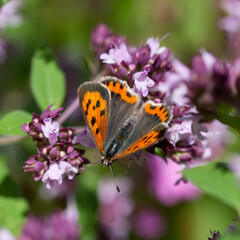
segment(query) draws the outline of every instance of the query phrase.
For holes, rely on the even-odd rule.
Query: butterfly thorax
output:
[[[129,136],[133,128],[134,124],[136,120],[136,116],[137,115],[133,114],[126,120],[122,126],[118,131],[115,137],[110,142],[110,143],[106,149],[106,151],[105,158],[110,160],[114,158],[118,152],[120,148]]]
[[[111,160],[108,159],[103,156],[102,157],[101,162],[103,166],[103,167],[107,167],[107,166],[111,165]]]

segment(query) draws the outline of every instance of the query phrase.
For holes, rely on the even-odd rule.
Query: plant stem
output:
[[[76,110],[79,106],[79,100],[78,95],[76,98],[71,104],[63,113],[58,119],[59,124],[61,124]]]
[[[26,136],[19,135],[15,136],[1,136],[0,139],[0,145],[5,145],[15,143],[20,141],[28,137]]]

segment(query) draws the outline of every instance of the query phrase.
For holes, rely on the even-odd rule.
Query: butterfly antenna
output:
[[[115,173],[114,172],[111,164],[109,165],[113,178],[113,179],[115,183],[117,191],[120,192],[120,189],[117,184],[116,177]]]
[[[89,165],[84,169],[81,171],[81,173],[87,170],[88,169],[89,169],[99,164],[99,162],[100,164],[102,160],[101,160],[97,162]]]

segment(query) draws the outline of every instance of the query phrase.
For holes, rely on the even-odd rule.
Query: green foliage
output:
[[[15,110],[5,115],[0,121],[0,134],[5,135],[26,135],[26,133],[22,130],[20,126],[23,124],[31,121],[32,116],[30,113],[20,110]]]
[[[240,182],[233,173],[228,170],[224,164],[218,163],[211,163],[204,166],[197,167],[189,169],[183,171],[184,176],[191,180],[193,183],[205,192],[215,197],[221,201],[228,205],[234,209],[240,214]]]
[[[65,97],[65,77],[63,73],[55,61],[49,48],[43,47],[35,52],[34,56],[32,60],[31,73],[31,87],[33,95],[35,99],[41,110],[45,110],[48,106],[54,103],[54,107],[56,108],[61,106]]]
[[[88,171],[87,174],[84,174],[80,176],[80,180],[81,180],[79,188],[78,186],[77,197],[77,201],[80,217],[79,222],[80,220],[80,226],[82,227],[81,238],[83,240],[92,240],[97,239],[97,214],[96,216],[98,206],[98,202],[96,193],[97,187],[97,181],[96,174],[93,172]]]
[[[160,148],[156,147],[154,149],[154,154],[158,155],[159,156],[165,160],[166,160],[166,156]]]
[[[28,208],[28,205],[26,200],[20,196],[20,193],[17,187],[12,180],[8,174],[8,170],[6,165],[4,161],[4,159],[0,158],[0,207],[1,211],[0,216],[0,227],[5,227],[9,229],[14,235],[18,236],[21,230],[22,226],[26,219],[25,214]]]
[[[240,120],[239,116],[231,109],[229,109],[229,107],[230,106],[222,105],[217,109],[217,114],[216,118],[223,123],[226,124],[234,129],[238,130],[240,133],[240,123],[239,125]]]
[[[1,7],[10,0],[0,0],[0,7]]]
[[[236,232],[231,232],[227,234],[226,234],[221,238],[219,239],[222,240],[239,240],[240,238],[240,232],[238,231]]]
[[[28,207],[26,202],[27,201],[22,198],[18,198],[10,197],[0,196],[0,207],[1,211],[0,218],[0,225],[9,229],[14,235],[18,236],[21,230],[22,224],[24,223],[25,219],[24,213],[26,212]]]
[[[2,161],[4,160],[0,158],[0,184],[1,186],[2,182],[7,175],[8,174],[8,170],[7,172],[5,161]]]

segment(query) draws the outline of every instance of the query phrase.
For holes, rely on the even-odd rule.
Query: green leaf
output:
[[[26,219],[25,214],[28,209],[28,205],[25,199],[22,198],[18,187],[13,181],[8,172],[8,171],[5,160],[1,155],[0,158],[0,228],[3,227],[8,228],[14,235],[18,236],[24,223]]]
[[[240,123],[239,125],[240,119],[239,117],[233,109],[230,109],[230,107],[222,104],[217,110],[216,118],[223,123],[226,124],[231,127],[239,131],[240,133]]]
[[[221,238],[218,240],[239,240],[240,238],[240,232],[238,231],[236,232],[231,232],[226,234]]]
[[[0,185],[1,185],[3,181],[6,177],[8,174],[8,172],[5,161],[1,156],[0,159]]]
[[[0,0],[0,7],[1,7],[10,0]]]
[[[30,113],[20,110],[15,110],[5,115],[0,121],[0,134],[3,135],[25,135],[26,133],[21,129],[21,125],[25,123],[27,123],[31,121],[32,116]]]
[[[156,147],[155,146],[154,153],[155,154],[163,158],[164,159],[166,159],[166,157],[162,150],[160,148]]]
[[[8,228],[15,236],[18,236],[25,221],[25,214],[28,208],[28,205],[26,201],[22,198],[16,198],[10,197],[0,196],[0,207],[1,211],[0,218],[0,226]]]
[[[36,51],[32,60],[31,71],[31,87],[33,95],[35,99],[41,110],[45,110],[48,106],[54,103],[54,107],[56,108],[61,106],[65,97],[65,77],[62,71],[58,66],[52,55],[51,50],[45,47]]]
[[[92,172],[89,171],[87,174],[83,174],[79,176],[80,183],[78,188],[77,195],[77,203],[80,215],[79,221],[82,228],[81,236],[81,240],[92,240],[97,239],[97,214],[98,202],[96,193],[97,187],[97,180],[96,173]]]
[[[231,134],[234,134],[233,140],[231,139],[229,146],[228,144],[228,149],[229,153],[232,153],[237,152],[235,153],[240,153],[240,131],[237,130],[233,128],[229,128],[229,131],[233,133]]]
[[[204,166],[197,167],[189,169],[183,171],[184,176],[191,180],[191,182],[197,186],[205,192],[215,197],[221,201],[228,205],[234,209],[240,214],[240,182],[233,173],[228,170],[224,164],[218,163],[211,163]]]

